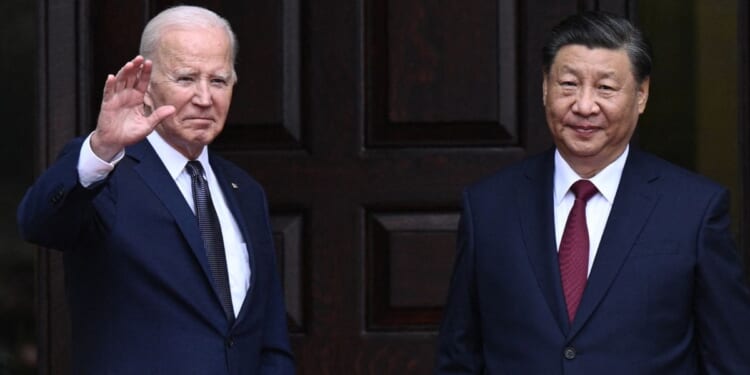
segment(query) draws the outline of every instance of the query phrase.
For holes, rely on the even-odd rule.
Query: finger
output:
[[[115,91],[117,92],[121,91],[125,88],[128,74],[132,74],[132,63],[128,62],[119,70],[116,76],[116,80]]]
[[[123,65],[116,75],[117,80],[117,84],[115,88],[117,92],[118,91],[128,88],[133,87],[142,65],[145,59],[139,55],[134,58]]]
[[[134,88],[141,92],[145,92],[148,87],[152,70],[152,64],[151,60],[144,60],[143,64],[139,72]]]
[[[115,76],[111,74],[109,74],[106,79],[103,91],[103,96],[102,101],[106,101],[112,96],[115,84]]]
[[[127,72],[128,73],[123,75],[124,82],[124,86],[125,88],[129,88],[133,87],[141,68],[141,65],[135,65],[131,62],[132,69],[131,69]]]
[[[146,60],[142,56],[138,55],[131,62],[133,67],[132,74],[129,74],[127,78],[127,83],[126,87],[131,88],[129,87],[137,88],[139,84],[139,80],[142,74],[142,72],[145,66]]]
[[[164,105],[166,106],[161,106],[155,109],[147,118],[148,123],[153,127],[154,127],[163,120],[168,117],[174,114],[176,111],[175,107],[170,105]]]
[[[145,59],[143,56],[139,55],[137,55],[137,56],[132,59],[134,60],[131,60],[131,64],[132,62],[134,66],[140,66],[144,63]]]

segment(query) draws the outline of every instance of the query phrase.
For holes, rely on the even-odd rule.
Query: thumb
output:
[[[155,126],[168,116],[173,115],[176,111],[175,107],[170,105],[167,105],[156,108],[147,118],[147,121],[153,126]]]

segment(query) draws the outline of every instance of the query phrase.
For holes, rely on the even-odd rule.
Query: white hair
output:
[[[173,27],[182,28],[204,27],[224,29],[229,39],[232,65],[232,76],[236,82],[236,75],[234,67],[235,59],[238,51],[238,47],[235,35],[228,21],[212,11],[201,7],[195,6],[181,5],[166,9],[158,14],[148,22],[143,31],[140,44],[139,52],[143,57],[151,60],[155,60],[160,40],[166,30]]]

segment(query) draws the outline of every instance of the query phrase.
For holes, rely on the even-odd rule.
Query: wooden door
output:
[[[287,0],[228,1],[189,1],[210,8],[225,16],[235,28],[240,44],[237,69],[239,77],[227,127],[214,147],[260,180],[268,192],[286,299],[289,325],[300,374],[430,374],[433,368],[434,346],[453,261],[462,187],[504,166],[551,146],[542,111],[540,49],[548,29],[565,15],[584,9],[602,8],[622,14],[633,13],[634,1],[514,0],[387,1]],[[139,35],[148,18],[177,1],[42,0],[40,19],[43,28],[40,76],[39,170],[52,161],[57,150],[72,136],[92,130],[105,77],[137,53]],[[41,373],[67,374],[68,330],[59,254],[42,250],[40,260]]]

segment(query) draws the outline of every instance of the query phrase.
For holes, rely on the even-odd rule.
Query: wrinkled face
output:
[[[152,110],[164,105],[173,105],[177,111],[157,125],[156,129],[169,144],[190,159],[197,157],[204,146],[212,142],[223,129],[230,106],[234,82],[230,43],[225,31],[219,28],[173,28],[167,30],[162,37],[154,61],[154,67],[145,101],[146,106]]]
[[[569,45],[561,48],[558,52],[543,83],[543,97],[547,122],[557,147],[564,159],[583,177],[591,177],[616,159],[625,149],[635,129],[639,115],[644,111],[648,97],[649,79],[644,80],[640,85],[636,82],[627,53],[621,49],[615,50],[600,48],[590,48],[580,45]]]

